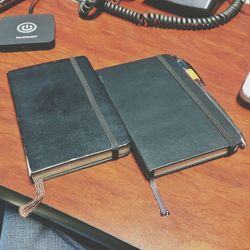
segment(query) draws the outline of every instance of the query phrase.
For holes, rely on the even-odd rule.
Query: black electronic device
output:
[[[250,0],[232,0],[228,8],[222,12],[217,14],[211,15],[224,0],[145,0],[146,3],[149,3],[161,9],[167,9],[172,12],[177,13],[183,16],[176,16],[161,14],[150,12],[141,12],[129,9],[129,8],[121,6],[119,3],[112,0],[78,0],[79,4],[79,15],[84,19],[90,19],[96,16],[96,13],[102,11],[141,26],[173,29],[186,30],[206,30],[215,28],[228,22],[238,14],[245,3],[250,3]],[[96,8],[97,12],[92,11]]]
[[[3,52],[16,51],[39,50],[45,50],[53,48],[55,45],[55,28],[54,19],[53,15],[47,14],[40,14],[38,15],[32,15],[12,16],[8,16],[3,18],[0,23],[0,51]]]
[[[15,5],[24,1],[25,0],[0,0],[0,13],[10,8]]]
[[[207,17],[215,13],[215,12],[222,2],[225,2],[222,0],[145,0],[144,2],[157,8],[168,11],[175,14],[187,17]]]

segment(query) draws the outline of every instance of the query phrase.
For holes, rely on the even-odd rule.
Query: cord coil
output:
[[[228,22],[237,15],[240,11],[245,2],[244,0],[234,0],[228,8],[222,12],[209,17],[199,18],[193,18],[174,16],[170,16],[162,14],[152,13],[151,12],[147,13],[139,12],[120,5],[109,0],[104,1],[102,0],[79,0],[79,12],[82,18],[87,19],[91,10],[95,7],[104,11],[109,14],[123,19],[138,25],[140,26],[151,27],[163,28],[185,30],[206,30],[215,28]]]

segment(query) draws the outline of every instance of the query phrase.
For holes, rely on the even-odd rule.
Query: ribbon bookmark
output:
[[[20,206],[19,210],[19,214],[23,217],[25,218],[40,204],[43,199],[45,195],[45,192],[43,179],[39,178],[34,184],[36,191],[36,197],[30,202],[24,205]]]
[[[162,199],[157,187],[155,180],[155,178],[150,178],[149,181],[150,186],[153,194],[156,200],[159,207],[161,216],[169,216],[170,214],[169,210],[167,209],[163,200]]]

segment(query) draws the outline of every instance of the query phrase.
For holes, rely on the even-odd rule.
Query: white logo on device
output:
[[[17,31],[21,33],[30,33],[36,30],[37,29],[37,25],[35,23],[29,22],[25,22],[20,24],[17,26]]]

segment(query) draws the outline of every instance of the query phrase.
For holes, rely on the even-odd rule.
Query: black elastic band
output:
[[[112,154],[112,158],[113,160],[117,160],[119,157],[119,148],[117,147],[115,148],[113,148]]]
[[[232,149],[234,146],[233,141],[231,138],[231,137],[220,123],[209,110],[205,106],[202,102],[195,94],[187,85],[183,79],[178,75],[172,67],[165,59],[163,56],[157,56],[157,57],[162,64],[177,81],[179,84],[186,92],[199,107],[205,114],[208,118],[214,125],[227,141],[230,145]]]
[[[98,119],[100,124],[104,131],[111,144],[112,150],[112,159],[117,159],[119,155],[119,150],[117,141],[115,137],[111,131],[101,111],[99,106],[96,101],[92,91],[87,81],[87,80],[81,70],[75,58],[70,58],[70,61],[74,70],[76,73],[85,91],[91,105]]]

